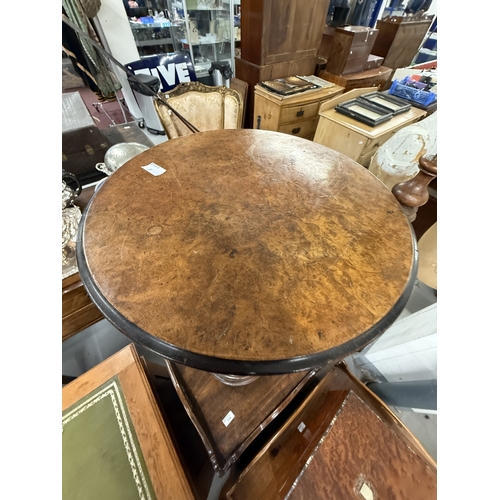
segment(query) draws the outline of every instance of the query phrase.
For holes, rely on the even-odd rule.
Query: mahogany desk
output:
[[[240,375],[272,375],[306,370],[339,360],[367,345],[388,328],[402,311],[412,291],[417,271],[414,233],[394,196],[374,175],[346,156],[313,142],[277,132],[241,129],[205,132],[165,142],[128,161],[104,183],[87,205],[79,228],[77,257],[81,278],[89,294],[108,320],[135,342],[175,362],[211,372]],[[156,177],[141,167],[154,162],[167,171]]]

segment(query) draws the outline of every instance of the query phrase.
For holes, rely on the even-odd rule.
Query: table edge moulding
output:
[[[174,362],[215,373],[241,375],[275,375],[307,370],[338,361],[367,345],[386,330],[402,312],[412,292],[417,272],[417,251],[415,235],[397,200],[373,174],[346,156],[311,141],[272,131],[239,129],[203,132],[156,146],[130,160],[110,177],[90,200],[84,212],[77,237],[77,260],[83,284],[100,310],[114,326],[138,344]],[[155,162],[166,170],[156,177],[141,167]],[[127,196],[126,189],[135,189],[135,196]],[[154,195],[156,204],[148,203]]]

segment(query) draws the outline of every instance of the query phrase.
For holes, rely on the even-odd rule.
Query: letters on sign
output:
[[[179,83],[186,82],[190,82],[191,80],[187,66],[185,62],[182,63],[171,63],[167,65],[161,65],[154,68],[145,68],[134,71],[134,74],[144,74],[156,76],[161,82],[160,73],[168,86],[175,86]],[[177,76],[177,82],[176,79],[176,74]]]
[[[145,57],[140,60],[127,64],[128,68],[136,74],[140,74],[151,75],[159,79],[161,86],[160,91],[165,92],[171,90],[181,83],[193,81],[196,81],[196,75],[190,57],[185,54],[172,53],[172,54]]]

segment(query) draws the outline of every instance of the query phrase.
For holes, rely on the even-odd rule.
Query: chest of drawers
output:
[[[361,26],[346,26],[344,27],[337,27],[333,35],[332,44],[326,67],[327,71],[334,74],[341,75],[356,73],[360,72],[364,70],[371,51],[378,34],[378,30]]]
[[[407,112],[402,113],[379,125],[372,127],[350,117],[340,114],[334,108],[342,102],[353,99],[366,93],[373,92],[373,88],[363,88],[349,91],[322,104],[319,113],[319,122],[314,137],[314,141],[344,154],[367,168],[371,159],[379,147],[393,136],[399,129],[418,121],[426,115],[426,111],[412,107]]]
[[[312,140],[315,133],[319,118],[318,112],[322,103],[342,93],[344,88],[336,84],[332,84],[325,81],[325,87],[311,90],[288,96],[283,96],[267,90],[260,85],[255,85],[255,102],[253,128],[276,131]]]

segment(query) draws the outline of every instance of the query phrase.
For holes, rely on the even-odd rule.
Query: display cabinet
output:
[[[175,52],[186,53],[190,55],[198,79],[203,81],[205,77],[210,77],[210,71],[213,63],[227,63],[234,75],[235,40],[239,35],[239,6],[240,0],[146,0],[147,7],[140,9],[136,9],[141,17],[128,17],[133,36],[141,58],[147,56]]]
[[[184,19],[185,24],[183,29],[176,30],[175,36],[180,36],[178,40],[182,51],[188,51],[192,60],[198,80],[208,76],[213,62],[222,63],[228,63],[234,75],[235,32],[234,25],[234,0],[171,0],[171,6],[178,16]]]
[[[166,18],[162,18],[151,23],[144,24],[140,22],[129,20],[132,32],[140,57],[158,54],[176,52],[180,50],[180,45],[176,37],[172,35],[172,31],[179,27]]]

